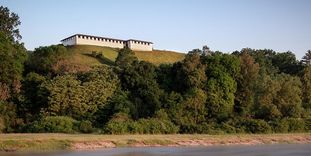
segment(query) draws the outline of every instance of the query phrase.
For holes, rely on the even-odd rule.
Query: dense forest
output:
[[[182,61],[170,64],[155,65],[138,59],[130,49],[120,49],[118,57],[113,65],[89,66],[79,66],[66,61],[72,56],[63,45],[55,45],[40,47],[31,52],[27,51],[22,43],[18,27],[20,23],[18,15],[11,12],[8,8],[1,6],[0,11],[0,133],[30,132],[95,133],[120,134],[141,134],[200,133],[213,134],[236,133],[271,133],[304,132],[311,131],[311,50],[307,51],[302,61],[298,61],[292,52],[277,52],[267,49],[258,50],[247,48],[229,54],[211,50],[207,47],[190,51]]]

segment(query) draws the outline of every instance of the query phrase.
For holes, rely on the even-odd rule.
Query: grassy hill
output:
[[[72,57],[69,61],[75,64],[94,65],[109,64],[113,64],[118,54],[118,49],[107,47],[94,46],[86,45],[78,45],[74,46],[69,46],[67,47],[68,51],[72,53]],[[184,59],[185,54],[171,51],[158,50],[155,50],[151,51],[134,51],[139,60],[142,60],[147,61],[153,63],[157,65],[164,63],[173,63],[181,60]],[[94,54],[99,55],[97,54],[102,54],[102,57],[95,57],[95,55]]]

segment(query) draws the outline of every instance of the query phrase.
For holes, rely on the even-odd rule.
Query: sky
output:
[[[311,47],[311,0],[0,0],[0,5],[6,6],[12,11],[19,15],[21,23],[19,27],[22,36],[22,40],[28,50],[32,50],[37,47],[60,43],[60,40],[76,33],[115,38],[124,39],[135,39],[153,41],[155,49],[174,50],[186,53],[193,49],[200,48],[204,45],[209,46],[211,50],[229,53],[246,47],[256,49],[272,49],[278,52],[293,51],[299,60]]]

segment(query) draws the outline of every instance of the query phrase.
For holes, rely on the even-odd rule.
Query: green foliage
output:
[[[311,64],[311,50],[308,50],[305,54],[302,59],[302,61],[305,65],[310,66]]]
[[[287,118],[288,125],[289,123],[289,127],[288,131],[291,132],[303,132],[305,129],[305,123],[303,119],[297,118],[289,118],[288,120]]]
[[[272,64],[276,67],[277,67],[279,71],[283,73],[297,75],[302,69],[302,67],[296,59],[295,54],[289,51],[288,52],[280,53],[276,53],[274,57],[272,57]]]
[[[278,94],[274,102],[279,109],[283,116],[284,117],[296,117],[296,118],[301,116],[302,109],[301,105],[302,101],[301,97],[302,93],[301,88],[301,82],[299,78],[288,75],[280,75],[280,79],[278,80],[280,84],[281,88],[278,92]]]
[[[294,77],[289,75],[281,74],[276,77],[272,78],[269,76],[265,75],[260,78],[259,84],[257,87],[257,94],[255,108],[254,106],[256,116],[263,119],[270,120],[277,118],[284,117],[300,117],[302,112],[301,107],[301,83],[298,77]]]
[[[153,118],[145,119],[143,118],[136,121],[131,120],[126,114],[120,113],[118,114],[117,114],[109,121],[105,127],[105,132],[111,134],[170,134],[177,133],[179,129],[172,122],[167,119]],[[163,111],[162,114],[163,116]]]
[[[22,87],[21,91],[23,95],[24,96],[20,99],[20,103],[18,106],[18,111],[20,114],[20,116],[24,117],[27,121],[29,120],[33,120],[37,118],[39,114],[41,109],[45,104],[43,100],[45,98],[40,96],[40,90],[41,84],[42,84],[47,81],[47,78],[43,76],[36,73],[30,72],[32,73],[28,73],[22,82]]]
[[[269,133],[271,132],[271,128],[269,124],[263,120],[250,119],[246,119],[241,121],[242,122],[241,125],[246,129],[244,130],[248,133]]]
[[[11,11],[6,7],[2,6],[0,6],[0,32],[4,34],[4,35],[8,37],[12,40],[15,38],[19,40],[22,37],[19,32],[19,29],[17,28],[21,23],[19,19],[19,16],[13,12],[9,12]]]
[[[98,109],[102,107],[106,104],[108,98],[112,96],[118,85],[118,80],[116,76],[109,67],[102,66],[102,67],[78,76],[72,75],[57,76],[52,80],[42,84],[41,93],[42,91],[42,96],[46,97],[47,106],[43,109],[44,113],[53,115],[68,116],[72,117],[76,119],[91,119]]]
[[[21,83],[20,82],[22,78],[22,73],[24,69],[23,65],[25,60],[26,60],[27,55],[26,50],[23,45],[17,42],[14,42],[10,39],[1,31],[0,32],[0,64],[0,100],[6,100],[20,92]],[[1,6],[0,10],[0,12],[2,8]],[[0,16],[2,16],[1,13]]]
[[[26,64],[28,72],[32,72],[31,71],[45,75],[54,75],[57,73],[58,73],[56,66],[59,61],[63,61],[66,57],[70,56],[66,48],[62,45],[52,45],[50,46],[40,47],[35,49],[34,52],[31,53],[28,60]]]
[[[135,61],[138,61],[137,57],[136,57],[134,52],[130,49],[127,47],[124,48],[120,50],[119,51],[118,55],[115,61],[116,65],[122,68],[126,67],[130,65]]]
[[[311,130],[311,117],[309,117],[305,119],[305,129],[310,132]]]
[[[0,133],[4,132],[5,128],[6,129],[4,121],[4,118],[3,120],[1,116],[0,119]]]
[[[268,123],[271,125],[271,126],[273,130],[273,132],[278,133],[287,133],[289,129],[289,124],[287,120],[285,119],[278,119],[280,120],[275,120]]]
[[[303,107],[306,109],[310,109],[311,107],[311,66],[309,66],[305,68],[303,72],[301,80],[302,80],[302,84],[303,100]]]
[[[129,92],[121,90],[122,89],[118,88],[113,95],[109,99],[107,102],[107,104],[98,110],[95,115],[96,125],[96,126],[101,127],[107,123],[113,116],[116,113],[120,113],[129,114],[130,116],[134,116],[136,113],[135,105],[130,101],[129,96]]]
[[[47,116],[41,120],[33,122],[28,128],[27,131],[31,132],[48,133],[73,133],[75,128],[75,126],[77,123],[77,121],[69,117],[63,116]]]
[[[206,93],[203,90],[199,89],[195,89],[188,92],[183,102],[181,103],[182,107],[182,112],[179,118],[181,119],[177,122],[180,124],[182,131],[185,127],[185,129],[189,129],[189,127],[193,127],[194,126],[199,125],[204,122],[208,112],[207,111],[205,104],[205,103],[207,99]],[[185,130],[185,131],[190,132],[189,130]]]
[[[108,122],[107,123],[104,128],[105,132],[105,133],[114,134],[125,134],[129,133],[128,127],[130,122],[132,122],[132,121],[127,114],[123,113],[116,113],[118,114],[114,114],[114,115],[110,121]]]
[[[240,70],[240,64],[239,60],[236,56],[224,54],[219,54],[215,53],[212,57],[207,56],[203,60],[207,65],[206,75],[208,79],[206,84],[207,100],[208,113],[209,117],[215,118],[221,120],[225,119],[232,115],[233,111],[234,101],[234,95],[236,91],[237,85],[234,79],[238,74]]]
[[[240,73],[238,77],[237,78],[237,91],[235,95],[235,107],[234,105],[235,110],[239,115],[244,116],[245,116],[250,113],[250,109],[253,105],[254,104],[255,86],[257,81],[259,70],[259,64],[254,62],[254,59],[245,51],[244,50],[239,57],[240,61]]]
[[[79,124],[79,131],[83,133],[91,133],[93,130],[92,123],[90,121],[86,120],[85,121],[81,121]]]
[[[202,64],[199,53],[191,51],[186,55],[186,57],[181,64],[180,68],[177,72],[177,80],[179,80],[178,85],[182,87],[179,88],[183,91],[187,91],[188,89],[195,88],[202,88],[203,86],[206,82],[206,77],[205,72],[206,66],[203,64]]]
[[[130,100],[134,103],[135,110],[132,116],[135,120],[142,117],[151,117],[156,111],[160,109],[161,105],[160,98],[163,92],[159,87],[156,80],[156,68],[153,64],[146,62],[142,61],[140,62],[135,62],[130,66],[125,67],[121,72],[120,70],[119,76],[121,83],[122,89],[128,90],[130,94],[129,96]]]
[[[16,111],[16,105],[10,102],[2,101],[0,99],[0,116],[1,124],[0,122],[1,131],[7,133],[17,131],[22,121],[18,118]]]
[[[25,48],[18,40],[20,36],[17,27],[20,23],[18,16],[1,5],[0,10],[0,63],[0,132],[49,132],[72,133],[77,132],[90,133],[99,128],[103,128],[103,132],[111,134],[146,134],[199,133],[217,134],[232,133],[267,133],[274,132],[281,133],[310,131],[311,97],[311,85],[310,50],[303,59],[303,64],[298,62],[292,52],[278,53],[269,49],[259,50],[246,48],[231,54],[225,54],[217,51],[212,53],[207,46],[203,50],[195,49],[189,52],[182,61],[158,66],[138,59],[136,55],[140,58],[146,56],[147,52],[133,52],[128,48],[120,49],[118,53],[116,49],[98,47],[82,46],[65,47],[61,45],[54,45],[36,48],[34,52],[29,53],[29,58],[25,64],[27,54]],[[160,52],[148,52],[152,58],[157,57]],[[115,64],[109,61],[115,59]],[[185,56],[180,55],[177,60]],[[110,67],[101,64],[110,64]],[[87,64],[81,66],[80,62]]]

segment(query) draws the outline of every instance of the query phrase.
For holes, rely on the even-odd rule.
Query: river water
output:
[[[22,153],[0,153],[0,156],[311,156],[311,144],[303,144],[299,145],[289,144],[285,144],[283,145],[265,145],[243,146],[224,146],[202,147],[152,147],[130,148],[121,148],[105,149],[93,151],[86,151],[82,152],[76,151],[58,152],[52,153],[35,153],[30,154]]]

